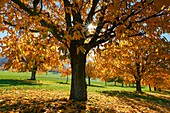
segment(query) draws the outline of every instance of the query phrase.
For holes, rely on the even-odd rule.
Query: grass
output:
[[[115,83],[108,83],[108,86],[105,86],[105,83],[98,80],[91,80],[91,86],[87,86],[88,94],[88,102],[84,104],[76,103],[68,100],[70,88],[70,81],[71,77],[69,77],[69,81],[66,85],[66,79],[59,74],[50,72],[46,75],[45,73],[37,75],[37,81],[28,80],[26,79],[30,79],[30,73],[16,73],[5,71],[0,71],[0,113],[9,111],[22,112],[30,112],[34,113],[35,112],[39,113],[44,112],[61,112],[66,113],[71,111],[76,113],[80,111],[90,113],[100,113],[111,112],[115,113],[120,112],[124,113],[125,111],[128,112],[153,112],[160,113],[158,112],[166,113],[170,112],[170,91],[154,92],[149,92],[149,88],[147,86],[143,86],[142,89],[144,93],[135,93],[135,87],[128,87],[130,86],[121,87],[121,84],[117,84],[117,86],[112,85]]]
[[[37,74],[37,80],[35,81],[26,80],[29,79],[31,75],[31,73],[22,73],[24,72],[17,73],[6,71],[0,71],[0,89],[4,88],[7,89],[17,88],[18,89],[40,89],[57,90],[61,90],[68,91],[70,90],[71,78],[72,77],[69,77],[69,81],[66,85],[66,77],[60,77],[62,76],[58,73],[49,72],[48,74],[44,73],[40,74]],[[94,92],[108,90],[116,90],[131,91],[135,91],[135,87],[130,87],[126,86],[122,87],[121,84],[117,84],[117,86],[113,86],[113,83],[108,83],[107,82],[108,86],[105,86],[105,83],[99,80],[91,80],[91,85],[87,87],[88,92]],[[142,90],[144,91],[148,91],[148,87],[143,87]]]

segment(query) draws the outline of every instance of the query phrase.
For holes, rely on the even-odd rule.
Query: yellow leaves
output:
[[[165,10],[163,9],[167,6],[163,5],[161,8],[161,10]]]
[[[160,51],[157,49],[159,48],[155,49],[155,53],[156,52]]]
[[[37,65],[38,69],[38,71],[46,71],[50,70],[55,67],[61,65],[59,57],[60,56],[57,50],[58,50],[58,47],[52,37],[50,41],[48,38],[43,38],[43,36],[37,36],[32,34],[28,34],[30,35],[22,36],[22,38],[18,38],[18,37],[14,35],[8,36],[10,37],[5,37],[2,39],[2,43],[7,46],[3,46],[3,50],[2,48],[3,53],[9,61],[9,63],[7,64],[11,70],[16,71],[25,71],[30,70],[36,65]],[[38,63],[35,64],[35,61],[36,62]]]
[[[155,10],[156,9],[157,10],[161,10],[159,9],[164,10],[165,7],[169,7],[170,5],[169,0],[165,0],[161,1],[159,0],[155,0],[154,2],[156,6]]]

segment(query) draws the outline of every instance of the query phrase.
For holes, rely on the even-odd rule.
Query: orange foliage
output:
[[[34,36],[36,35],[32,34],[29,36],[22,36],[22,38],[17,37],[16,35],[12,34],[12,35],[8,37],[4,37],[1,41],[2,46],[1,47],[3,52],[1,54],[2,56],[6,56],[7,60],[8,58],[8,63],[5,64],[6,69],[10,69],[12,71],[29,71],[36,67],[38,68],[37,71],[40,72],[48,72],[48,71],[53,69],[57,67],[56,66],[60,67],[61,63],[59,58],[60,56],[58,52],[57,51],[58,47],[55,44],[55,39],[53,38],[49,39],[49,38],[42,39],[44,38],[40,36]]]
[[[135,79],[143,80],[141,81],[144,83],[154,85],[161,87],[169,87],[170,67],[170,55],[169,51],[170,49],[169,42],[166,41],[166,39],[157,39],[146,37],[138,37],[128,40],[117,40],[115,45],[111,45],[106,48],[102,50],[100,54],[96,55],[96,65],[98,65],[98,69],[96,70],[100,73],[104,72],[100,78],[114,78],[115,76],[119,76],[126,82],[131,83],[135,81]],[[167,85],[164,84],[167,83]],[[109,75],[107,74],[110,73]]]

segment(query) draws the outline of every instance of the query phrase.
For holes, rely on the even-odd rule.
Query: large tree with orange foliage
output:
[[[8,30],[6,31],[10,34],[16,34],[22,37],[27,34],[31,32],[35,32],[47,36],[50,34],[58,40],[60,46],[65,46],[69,51],[69,55],[71,60],[72,76],[71,90],[70,95],[70,99],[82,101],[86,101],[87,99],[86,80],[85,69],[86,57],[91,48],[101,45],[107,45],[109,41],[112,44],[116,37],[120,37],[125,38],[125,36],[130,37],[138,35],[143,35],[147,33],[154,35],[159,35],[165,32],[169,32],[169,21],[170,17],[169,13],[170,11],[169,7],[170,3],[169,0],[165,0],[161,1],[157,0],[6,0],[2,1],[1,0],[0,23],[1,26],[0,31]],[[91,23],[95,26],[94,30],[89,31],[87,27]]]

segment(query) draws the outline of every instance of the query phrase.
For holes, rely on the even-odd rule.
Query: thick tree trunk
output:
[[[90,80],[91,82],[90,76],[88,76],[88,85],[90,86],[91,85]]]
[[[31,72],[31,76],[30,80],[36,80],[36,74],[37,68],[33,68]]]
[[[151,91],[151,85],[149,83],[149,91]]]
[[[141,83],[140,82],[141,80],[140,79],[136,79],[136,91],[138,92],[142,92],[141,87]]]
[[[80,51],[77,55],[77,52],[75,51],[77,51],[75,47],[74,46],[70,48],[71,64],[72,72],[71,87],[70,96],[70,100],[81,101],[87,101],[87,88],[86,81],[85,68],[86,58],[86,54],[84,54]]]

